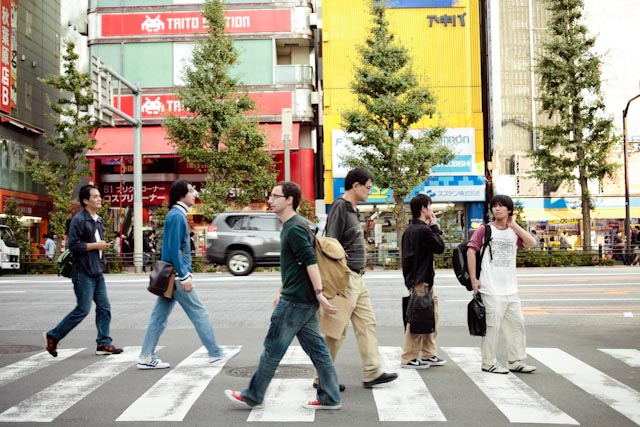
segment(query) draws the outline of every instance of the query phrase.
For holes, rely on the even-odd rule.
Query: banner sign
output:
[[[102,199],[107,201],[113,206],[122,203],[123,206],[132,206],[134,201],[134,192],[133,185],[129,184],[123,184],[121,189],[119,183],[109,183],[105,184],[100,184],[100,190]],[[161,205],[165,202],[169,202],[169,189],[172,183],[168,182],[157,182],[155,183],[143,183],[142,188],[142,197],[144,205]]]
[[[205,34],[208,29],[206,19],[199,11],[188,11],[186,12],[175,12],[157,13],[153,12],[141,13],[105,14],[99,15],[97,37],[128,37],[151,36],[163,36]],[[226,33],[257,33],[288,32],[292,31],[291,9],[274,9],[272,10],[225,10]]]
[[[16,53],[14,44],[16,41],[16,36],[15,32],[17,29],[15,21],[17,17],[17,3],[10,0],[1,0],[0,5],[0,29],[1,33],[0,46],[0,111],[10,114],[13,104],[11,99],[15,99],[15,91],[14,87],[16,83],[12,77],[12,69],[16,67],[11,65],[16,61]]]

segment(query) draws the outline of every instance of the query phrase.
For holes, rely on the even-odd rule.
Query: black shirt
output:
[[[444,252],[445,246],[442,237],[442,233],[437,224],[429,226],[424,222],[415,218],[403,234],[402,241],[402,264],[403,274],[405,281],[405,286],[410,289],[414,285],[420,283],[426,283],[433,287],[434,274],[434,254],[440,254]]]

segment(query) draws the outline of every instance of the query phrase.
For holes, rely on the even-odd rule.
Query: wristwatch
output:
[[[314,292],[315,290],[315,295],[317,296],[321,294],[322,293],[322,289],[315,289]]]

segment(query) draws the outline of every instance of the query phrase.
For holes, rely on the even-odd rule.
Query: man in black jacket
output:
[[[402,241],[402,266],[405,285],[410,292],[417,292],[419,296],[431,291],[434,305],[435,321],[435,329],[433,333],[425,334],[415,334],[410,332],[410,324],[407,322],[403,343],[403,353],[401,357],[401,368],[425,369],[431,366],[441,366],[447,362],[437,356],[437,348],[435,340],[438,332],[438,298],[433,288],[435,274],[434,269],[434,254],[442,254],[445,248],[441,231],[438,226],[436,217],[432,207],[432,201],[428,195],[420,194],[412,199],[410,203],[413,220],[403,234]]]
[[[44,333],[45,348],[53,357],[57,357],[57,344],[89,314],[92,301],[96,301],[96,309],[97,342],[96,355],[120,354],[123,350],[112,345],[112,339],[109,335],[111,317],[110,304],[103,274],[106,267],[105,252],[111,247],[111,243],[104,241],[104,224],[102,218],[96,213],[101,207],[101,198],[99,190],[94,185],[85,185],[79,191],[79,201],[84,209],[74,216],[69,226],[67,246],[73,253],[77,260],[76,268],[73,273],[72,280],[77,300],[77,306],[53,329]]]

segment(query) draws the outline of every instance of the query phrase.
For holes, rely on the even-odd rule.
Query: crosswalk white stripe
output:
[[[316,390],[312,388],[312,379],[284,379],[274,378],[267,389],[263,403],[260,407],[253,408],[247,420],[247,422],[313,422],[315,418],[314,411],[302,407],[302,403],[315,399]],[[311,365],[312,362],[301,346],[289,346],[279,365]]]
[[[308,401],[314,400],[316,396],[316,391],[311,385],[312,379],[308,378],[296,379],[282,379],[274,378],[267,389],[263,403],[260,407],[253,408],[247,420],[249,422],[313,422],[315,418],[315,410],[303,408],[302,404]]]
[[[54,358],[47,351],[38,353],[27,358],[1,368],[0,369],[0,387],[17,380],[32,373],[61,361],[85,349],[83,348],[76,349],[58,349],[58,356]]]
[[[281,365],[298,364],[307,364],[311,365],[312,363],[308,355],[304,351],[301,346],[289,346],[283,358],[280,363]]]
[[[164,376],[150,388],[118,417],[115,421],[182,421],[189,410],[206,388],[211,380],[220,373],[224,365],[212,366],[207,366],[209,357],[206,347],[200,347]],[[239,348],[236,346],[222,346],[226,349]]]
[[[382,367],[385,372],[398,372],[399,378],[392,382],[373,389],[373,394],[376,404],[380,421],[446,421],[445,417],[418,372],[410,369],[399,369],[402,350],[400,347],[386,347],[379,347]]]
[[[481,353],[479,348],[461,347],[444,347],[443,349],[450,357],[511,422],[518,423],[564,424],[579,425],[577,421],[553,405],[515,375],[511,373],[504,375],[482,372],[481,367]]]
[[[636,349],[598,349],[601,351],[613,357],[622,361],[628,365],[636,368],[640,367],[640,351]]]
[[[640,392],[633,389],[561,350],[556,348],[527,348],[528,353],[571,382],[638,424],[640,424]]]
[[[118,355],[106,356],[99,361],[48,387],[0,414],[0,422],[51,422],[76,403],[108,381],[128,368],[132,366],[133,361],[137,359],[141,347],[125,347],[124,352]]]

